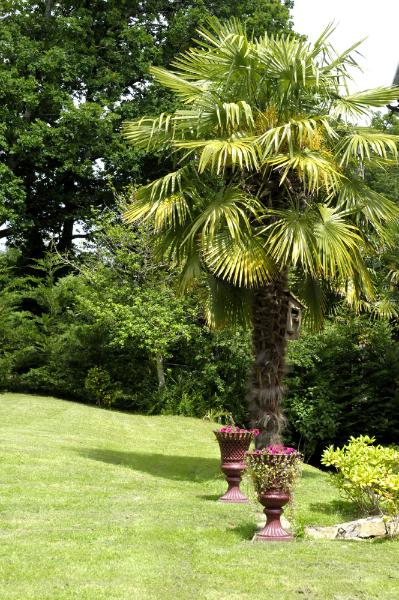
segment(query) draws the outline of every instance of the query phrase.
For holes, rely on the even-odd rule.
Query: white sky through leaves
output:
[[[354,75],[353,92],[380,86],[391,85],[394,77],[399,58],[399,0],[295,0],[293,12],[294,24],[294,30],[308,36],[310,40],[315,40],[328,23],[333,22],[338,26],[330,39],[337,51],[342,51],[349,47],[355,42],[367,37],[366,41],[360,46],[359,50],[363,56],[358,56],[358,60],[364,72],[357,71]]]

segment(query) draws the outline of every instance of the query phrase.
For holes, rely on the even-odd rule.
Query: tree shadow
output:
[[[308,478],[316,478],[320,476],[320,472],[318,471],[314,471],[302,470],[301,474],[301,478],[307,479]]]
[[[232,533],[236,537],[242,540],[252,541],[256,532],[258,531],[258,527],[254,523],[250,522],[246,522],[241,524],[234,527],[228,528],[227,533]]]
[[[185,456],[175,456],[153,453],[127,452],[94,448],[84,449],[80,448],[75,450],[82,456],[89,459],[97,461],[126,467],[126,468],[147,473],[160,478],[182,481],[202,482],[214,479],[218,476],[221,462],[217,459]]]
[[[218,501],[221,496],[222,494],[223,496],[223,491],[222,489],[220,494],[206,495],[202,495],[196,496],[199,498],[207,501],[214,502]]]
[[[317,502],[308,504],[311,511],[322,513],[329,515],[335,514],[338,515],[342,515],[343,518],[355,519],[359,517],[354,506],[350,501],[340,500],[331,500],[327,502]]]

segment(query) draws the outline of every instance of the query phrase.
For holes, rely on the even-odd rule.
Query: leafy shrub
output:
[[[19,378],[19,385],[22,389],[26,388],[35,391],[46,393],[53,393],[57,387],[57,378],[53,374],[47,365],[35,368],[30,368],[28,372],[21,374]]]
[[[375,439],[368,436],[360,436],[356,438],[352,436],[347,444],[341,448],[334,449],[332,445],[324,451],[321,459],[323,465],[335,467],[338,472],[333,475],[333,481],[343,495],[355,503],[360,513],[364,515],[383,514],[399,515],[399,451],[393,448],[384,447],[380,445],[373,445]]]
[[[115,394],[109,373],[103,369],[98,367],[94,367],[89,370],[85,379],[84,385],[91,398],[95,400],[96,404],[101,407],[110,408],[115,404]]]
[[[0,358],[0,390],[7,390],[12,380],[12,376],[13,358],[10,354],[6,354]]]
[[[384,445],[394,444],[399,436],[399,345],[395,340],[395,329],[388,323],[373,321],[366,317],[354,317],[349,315],[345,318],[338,316],[334,322],[327,323],[325,329],[318,334],[303,330],[300,339],[289,343],[289,371],[286,381],[288,392],[284,406],[289,425],[286,442],[300,449],[307,461],[311,460],[317,464],[323,450],[328,444],[343,445],[351,436],[368,435]]]

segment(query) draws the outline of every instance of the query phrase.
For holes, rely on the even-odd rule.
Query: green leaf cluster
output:
[[[334,467],[337,471],[332,480],[343,495],[353,501],[360,512],[365,515],[382,514],[388,514],[396,516],[399,514],[399,453],[398,449],[374,445],[375,439],[368,436],[360,436],[356,438],[351,436],[347,444],[341,448],[334,449],[332,445],[324,451],[322,457],[322,464],[329,467]]]

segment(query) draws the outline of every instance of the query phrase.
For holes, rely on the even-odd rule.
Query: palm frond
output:
[[[212,16],[207,19],[207,25],[201,27],[197,30],[201,38],[206,41],[206,46],[209,47],[219,48],[221,42],[234,36],[242,36],[246,35],[245,25],[237,17],[231,17],[230,19],[222,21],[214,16]]]
[[[314,234],[314,223],[316,216],[312,210],[303,211],[297,206],[292,206],[284,210],[275,210],[266,212],[273,219],[272,223],[263,228],[262,233],[266,234],[266,240],[265,244],[268,250],[276,262],[284,266],[299,265],[307,272],[315,274],[318,272],[318,268],[316,248],[316,240]]]
[[[328,115],[321,115],[314,117],[307,117],[291,119],[289,122],[269,129],[258,138],[258,143],[263,149],[263,159],[272,154],[279,153],[285,144],[288,148],[291,154],[294,152],[294,148],[299,148],[303,146],[312,146],[316,138],[319,139],[321,129],[326,138],[334,139],[338,136],[329,123]]]
[[[342,138],[335,151],[340,159],[339,165],[348,165],[351,161],[366,160],[364,159],[372,160],[374,154],[387,160],[390,156],[397,157],[397,145],[399,141],[399,136],[376,131],[365,128],[355,128]]]
[[[215,113],[218,125],[221,131],[228,131],[239,130],[240,128],[251,129],[255,126],[253,114],[251,106],[247,102],[240,100],[241,101],[225,103],[215,107]]]
[[[304,320],[310,329],[314,331],[318,331],[322,328],[327,312],[327,306],[326,283],[321,280],[314,277],[307,273],[301,280],[299,287],[300,298],[305,303]]]
[[[268,235],[267,246],[274,259],[280,264],[288,266],[300,266],[305,272],[316,278],[322,276],[326,279],[333,280],[339,274],[345,277],[351,276],[356,267],[364,262],[360,259],[359,248],[363,242],[356,227],[348,221],[346,212],[340,212],[337,208],[333,208],[326,205],[319,204],[304,211],[297,207],[276,211],[269,211],[274,217],[274,221],[265,227],[264,231]]]
[[[124,210],[124,218],[127,223],[133,223],[137,221],[150,219],[154,217],[158,219],[158,226],[161,214],[163,211],[167,223],[171,225],[177,221],[182,221],[186,216],[189,209],[186,199],[183,194],[183,191],[191,188],[196,177],[196,173],[193,165],[188,165],[176,171],[170,173],[133,192],[131,204]]]
[[[208,191],[208,197],[205,202],[202,200],[203,207],[200,213],[191,223],[187,238],[193,241],[199,234],[203,245],[214,238],[219,229],[226,227],[228,230],[232,239],[238,240],[245,232],[250,230],[250,217],[256,215],[256,211],[258,207],[257,203],[255,199],[245,194],[242,190],[235,186],[231,185],[223,188],[215,192]]]
[[[237,19],[231,19],[227,22],[223,23],[216,19],[210,19],[210,27],[202,27],[197,30],[201,38],[198,42],[200,46],[210,52],[212,61],[212,50],[217,50],[217,54],[221,63],[224,59],[228,65],[234,62],[236,66],[244,64],[248,64],[246,60],[251,51],[252,45],[246,34],[244,25]]]
[[[159,117],[146,117],[133,121],[125,121],[122,125],[121,132],[125,139],[137,148],[149,151],[153,149],[161,149],[166,146],[173,136],[173,116],[162,113]]]
[[[374,227],[379,223],[388,224],[397,222],[399,219],[399,207],[396,202],[389,199],[367,186],[363,180],[352,178],[343,180],[338,196],[338,207],[343,210],[353,213],[355,217],[359,216]]]
[[[241,137],[233,135],[225,139],[195,140],[174,142],[175,149],[188,150],[186,157],[194,153],[199,154],[198,169],[199,173],[203,173],[207,169],[214,173],[219,174],[223,173],[228,167],[234,169],[258,170],[259,166],[258,155],[258,150],[254,143],[256,138],[252,137]]]
[[[355,105],[363,105],[373,107],[384,107],[391,102],[397,100],[399,97],[399,86],[382,86],[376,88],[370,89],[345,96],[340,99],[343,100],[347,103],[351,103]]]
[[[132,205],[125,210],[124,216],[126,223],[131,223],[139,221],[153,221],[155,234],[167,228],[175,228],[177,224],[181,225],[185,222],[190,213],[190,209],[187,200],[183,194],[174,194],[164,198],[160,198],[153,202],[143,199],[134,201]]]
[[[390,319],[397,319],[399,316],[399,308],[398,299],[391,294],[386,293],[379,296],[378,300],[372,303],[370,307],[373,314],[376,317],[389,320]]]
[[[176,193],[181,192],[186,189],[190,189],[199,179],[194,164],[188,164],[183,167],[175,171],[168,173],[164,176],[139,189],[137,193],[138,197],[148,197],[152,200],[169,196]]]
[[[264,248],[261,239],[255,236],[249,231],[234,239],[226,228],[214,236],[212,240],[207,242],[204,248],[204,261],[209,270],[217,276],[235,286],[242,287],[255,287],[263,285],[270,281],[275,276],[276,268],[274,261]]]
[[[219,136],[229,136],[235,132],[239,134],[243,131],[252,132],[255,126],[254,118],[251,106],[246,101],[230,102],[219,102],[215,99],[206,98],[197,104],[195,109],[187,110],[177,110],[174,116],[175,123],[180,125],[180,129],[193,130],[195,133],[194,138],[199,139],[206,134],[216,134]]]
[[[320,71],[318,63],[314,60],[310,50],[310,43],[293,36],[288,36],[270,35],[266,34],[256,43],[256,52],[260,63],[264,69],[267,77],[279,83],[280,92],[284,92],[291,88],[296,88],[298,85],[304,88],[316,85],[320,78]]]
[[[195,243],[188,239],[187,236],[188,227],[186,223],[176,224],[174,228],[167,228],[163,230],[158,235],[154,235],[154,255],[157,260],[168,260],[173,266],[177,268],[182,265],[184,265],[191,255],[196,253]]]
[[[359,248],[364,243],[356,227],[347,221],[346,214],[335,208],[324,205],[318,205],[318,211],[320,216],[320,220],[316,221],[314,231],[320,263],[323,275],[328,279],[332,279],[339,274],[349,277],[355,269],[360,266],[363,261],[360,259]]]
[[[280,173],[280,184],[282,184],[290,172],[294,172],[301,180],[306,191],[313,194],[322,189],[327,193],[331,193],[339,188],[340,182],[343,176],[331,160],[331,156],[327,153],[312,151],[305,149],[294,149],[292,154],[283,154],[264,158],[263,165],[269,165]]]
[[[215,81],[219,80],[219,89],[223,88],[226,91],[231,83],[236,81],[244,72],[247,79],[253,61],[252,50],[252,44],[245,33],[245,29],[236,19],[223,24],[216,19],[211,19],[210,27],[203,27],[198,30],[200,38],[195,49],[191,49],[179,55],[172,63],[178,75],[188,80],[198,81],[202,79]]]
[[[228,326],[238,326],[249,327],[251,324],[251,313],[252,295],[251,290],[237,288],[211,275],[208,275],[207,282],[208,295],[206,305],[206,316],[209,326],[214,329],[219,329]]]
[[[197,47],[188,49],[187,51],[179,55],[172,61],[172,65],[175,70],[176,75],[187,81],[192,81],[200,84],[217,87],[217,82],[221,69],[220,65],[214,60],[208,60],[212,53]]]
[[[362,118],[366,117],[370,119],[372,114],[370,108],[362,104],[349,101],[344,97],[335,96],[331,110],[331,115],[339,120],[342,119],[346,121],[350,121],[354,119]]]
[[[325,52],[328,39],[334,32],[336,30],[336,26],[333,21],[327,24],[327,25],[313,44],[312,52],[313,56],[317,57],[321,52]]]
[[[208,86],[206,81],[204,81],[193,83],[184,79],[177,74],[171,71],[158,67],[150,67],[150,73],[154,76],[155,80],[165,87],[173,91],[185,104],[190,104],[202,97]]]
[[[344,96],[340,95],[336,95],[333,100],[332,113],[334,116],[349,119],[367,116],[371,116],[370,108],[375,107],[381,107],[385,106],[399,97],[399,87],[380,87],[373,89]]]
[[[375,301],[376,294],[374,281],[373,281],[370,270],[366,266],[362,258],[359,253],[359,258],[354,268],[351,276],[345,279],[341,278],[343,283],[344,295],[347,302],[350,305],[358,312],[365,310],[370,303]]]
[[[322,73],[324,77],[327,75],[333,76],[337,83],[343,79],[340,83],[345,87],[347,87],[346,80],[352,78],[349,73],[349,69],[360,68],[357,62],[354,58],[353,54],[365,40],[365,37],[353,44],[348,48],[339,54],[333,52],[337,55],[326,64],[323,65],[322,69]],[[331,46],[327,49],[327,53],[330,59],[332,55],[333,50]],[[320,51],[324,51],[322,47]]]
[[[149,220],[153,215],[154,225],[154,232],[157,233],[168,228],[174,229],[176,226],[185,223],[190,214],[190,208],[186,198],[183,194],[174,194],[161,200],[153,206],[147,217]]]
[[[182,268],[179,277],[179,290],[181,293],[185,293],[191,289],[194,283],[200,281],[203,275],[202,262],[196,246],[192,246],[186,257],[182,262]]]

